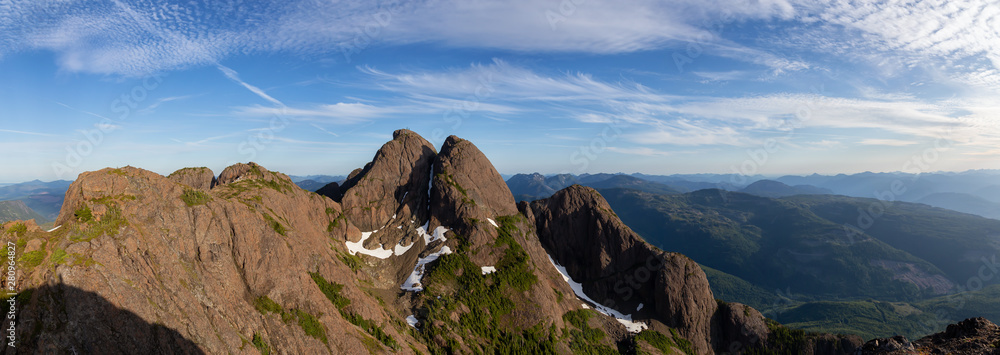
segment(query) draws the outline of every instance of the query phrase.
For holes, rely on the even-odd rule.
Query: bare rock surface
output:
[[[197,168],[186,168],[180,169],[170,174],[168,178],[181,184],[189,186],[196,189],[208,190],[215,186],[217,182],[216,178],[211,170],[205,167],[201,167]]]

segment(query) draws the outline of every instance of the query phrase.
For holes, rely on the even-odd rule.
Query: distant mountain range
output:
[[[49,182],[44,182],[37,180],[27,182],[7,185],[0,187],[0,201],[21,201],[26,206],[48,220],[53,220],[58,216],[67,190],[72,181],[60,180]]]
[[[742,176],[730,174],[699,174],[651,175],[638,173],[628,174],[566,174],[546,176],[537,173],[512,175],[506,182],[517,199],[529,201],[549,196],[556,191],[574,183],[596,188],[627,187],[642,191],[661,193],[685,193],[709,188],[743,192],[764,197],[781,197],[812,194],[832,194],[856,197],[890,199],[894,201],[916,202],[991,218],[998,218],[1000,202],[1000,170],[975,170],[957,173],[931,173],[919,174],[897,173],[869,173],[829,175],[786,176],[770,179],[760,176]],[[641,182],[621,177],[632,177],[646,182]],[[619,180],[607,181],[613,177]]]
[[[290,175],[289,178],[297,185],[303,189],[314,192],[326,185],[332,182],[343,182],[346,178],[346,176],[336,175],[337,176],[325,175],[314,175],[300,176]]]

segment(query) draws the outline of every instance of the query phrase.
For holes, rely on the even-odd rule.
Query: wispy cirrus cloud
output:
[[[896,147],[913,145],[917,144],[916,142],[904,140],[890,139],[884,139],[871,138],[867,139],[864,139],[858,142],[858,144],[863,145],[891,146],[895,146]]]
[[[585,74],[546,75],[499,60],[487,65],[474,65],[464,69],[391,73],[367,67],[359,69],[375,78],[383,90],[410,97],[420,97],[425,94],[457,97],[470,94],[489,82],[489,101],[503,106],[530,107],[543,106],[539,110],[558,109],[567,117],[586,124],[624,124],[634,129],[624,136],[637,144],[694,146],[705,145],[750,146],[760,144],[761,137],[804,129],[842,130],[842,136],[828,140],[824,145],[833,146],[835,141],[853,143],[859,140],[868,145],[904,145],[916,140],[925,140],[947,135],[962,142],[998,142],[999,125],[988,116],[999,113],[1000,107],[987,98],[980,100],[952,99],[940,101],[923,101],[908,95],[871,91],[867,98],[849,98],[812,94],[780,93],[743,97],[692,96],[665,94],[639,84],[606,82]],[[879,136],[895,135],[911,138],[890,140]]]
[[[789,65],[763,51],[724,41],[703,26],[706,21],[740,21],[750,19],[792,18],[795,9],[786,1],[739,1],[713,5],[691,0],[664,2],[645,0],[618,2],[591,1],[569,6],[560,3],[523,0],[501,2],[489,1],[419,1],[385,2],[349,1],[325,3],[307,1],[263,2],[233,6],[215,2],[166,4],[144,0],[113,0],[108,2],[72,3],[49,1],[8,3],[0,19],[0,56],[18,51],[41,49],[58,53],[60,66],[67,71],[118,74],[134,76],[201,65],[212,65],[233,54],[286,52],[334,54],[357,49],[358,43],[377,40],[392,44],[435,43],[451,47],[486,48],[524,52],[573,52],[611,54],[650,50],[687,42],[714,43],[720,53],[738,57],[750,52],[759,54],[749,57],[784,66]]]
[[[239,115],[257,117],[268,117],[277,116],[293,118],[300,120],[320,120],[326,123],[335,123],[344,124],[360,122],[364,120],[401,112],[399,109],[392,107],[378,106],[361,103],[346,103],[341,102],[333,104],[323,104],[306,108],[282,107],[273,107],[257,105],[237,108],[235,114]]]

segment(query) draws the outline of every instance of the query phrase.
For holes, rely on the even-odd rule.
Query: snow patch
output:
[[[402,228],[401,224],[400,226],[397,226],[397,229],[402,229]]]
[[[370,232],[363,232],[360,241],[356,242],[345,242],[346,247],[351,255],[355,255],[359,253],[375,257],[381,259],[385,259],[393,255],[393,250],[387,249],[383,249],[381,246],[377,249],[366,249],[363,245],[366,240],[374,233],[379,230],[375,230]]]
[[[414,328],[417,328],[416,325],[418,322],[414,315],[410,315],[406,317],[406,321],[408,325]]]
[[[593,305],[596,310],[601,313],[612,317],[625,326],[629,332],[636,333],[640,332],[648,327],[645,323],[633,321],[631,315],[626,315],[611,308],[600,304],[596,302],[586,295],[583,290],[582,284],[574,281],[568,274],[565,267],[558,265],[549,255],[548,257],[551,263],[558,270],[565,281],[570,285],[577,297]]]
[[[486,275],[497,271],[497,269],[493,266],[484,266],[480,268],[483,275]]]
[[[581,307],[584,309],[590,309],[590,307],[585,303],[581,303]]]
[[[636,311],[638,311],[642,309],[644,305],[641,303],[637,306]]]
[[[434,229],[432,234],[428,231],[429,225],[429,221],[417,229],[418,234],[422,236],[425,241],[425,244],[429,245],[432,241],[433,242],[437,240],[445,241],[447,240],[444,235],[449,229],[443,226],[439,226]]]
[[[404,247],[400,244],[396,245],[394,249],[394,254],[397,256],[403,255],[415,245],[415,241],[409,245]]]
[[[499,227],[498,225],[493,219],[487,218],[487,219],[493,226],[498,228]]]
[[[372,256],[381,259],[386,259],[391,256],[395,255],[397,256],[402,255],[412,248],[415,243],[405,246],[401,244],[396,245],[393,249],[384,249],[384,245],[380,245],[380,247],[376,249],[367,249],[363,246],[365,241],[374,233],[379,230],[369,232],[362,232],[362,237],[360,241],[356,242],[345,242],[346,247],[351,255],[362,254]]]
[[[394,214],[391,219],[393,219],[393,220],[397,218],[397,214],[394,213]]]
[[[58,225],[60,226],[57,226],[47,231],[48,232],[52,232],[59,229],[62,225]]]
[[[422,278],[424,275],[426,263],[427,264],[436,260],[442,255],[451,254],[452,252],[448,246],[443,246],[439,251],[431,254],[423,258],[418,259],[417,263],[412,272],[400,287],[402,290],[407,291],[419,292],[423,290],[421,282]]]

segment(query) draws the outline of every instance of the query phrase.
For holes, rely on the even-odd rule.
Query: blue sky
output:
[[[396,128],[410,128],[439,146],[450,133],[475,141],[501,172],[584,173],[601,172],[795,174],[876,171],[951,171],[1000,167],[1000,7],[987,1],[859,1],[855,2],[779,0],[606,1],[588,0],[536,1],[404,1],[158,2],[142,1],[81,2],[0,0],[0,163],[0,182],[71,179],[81,172],[112,166],[133,165],[165,174],[184,166],[208,166],[218,172],[230,163],[252,161],[289,174],[345,174],[367,162]]]

